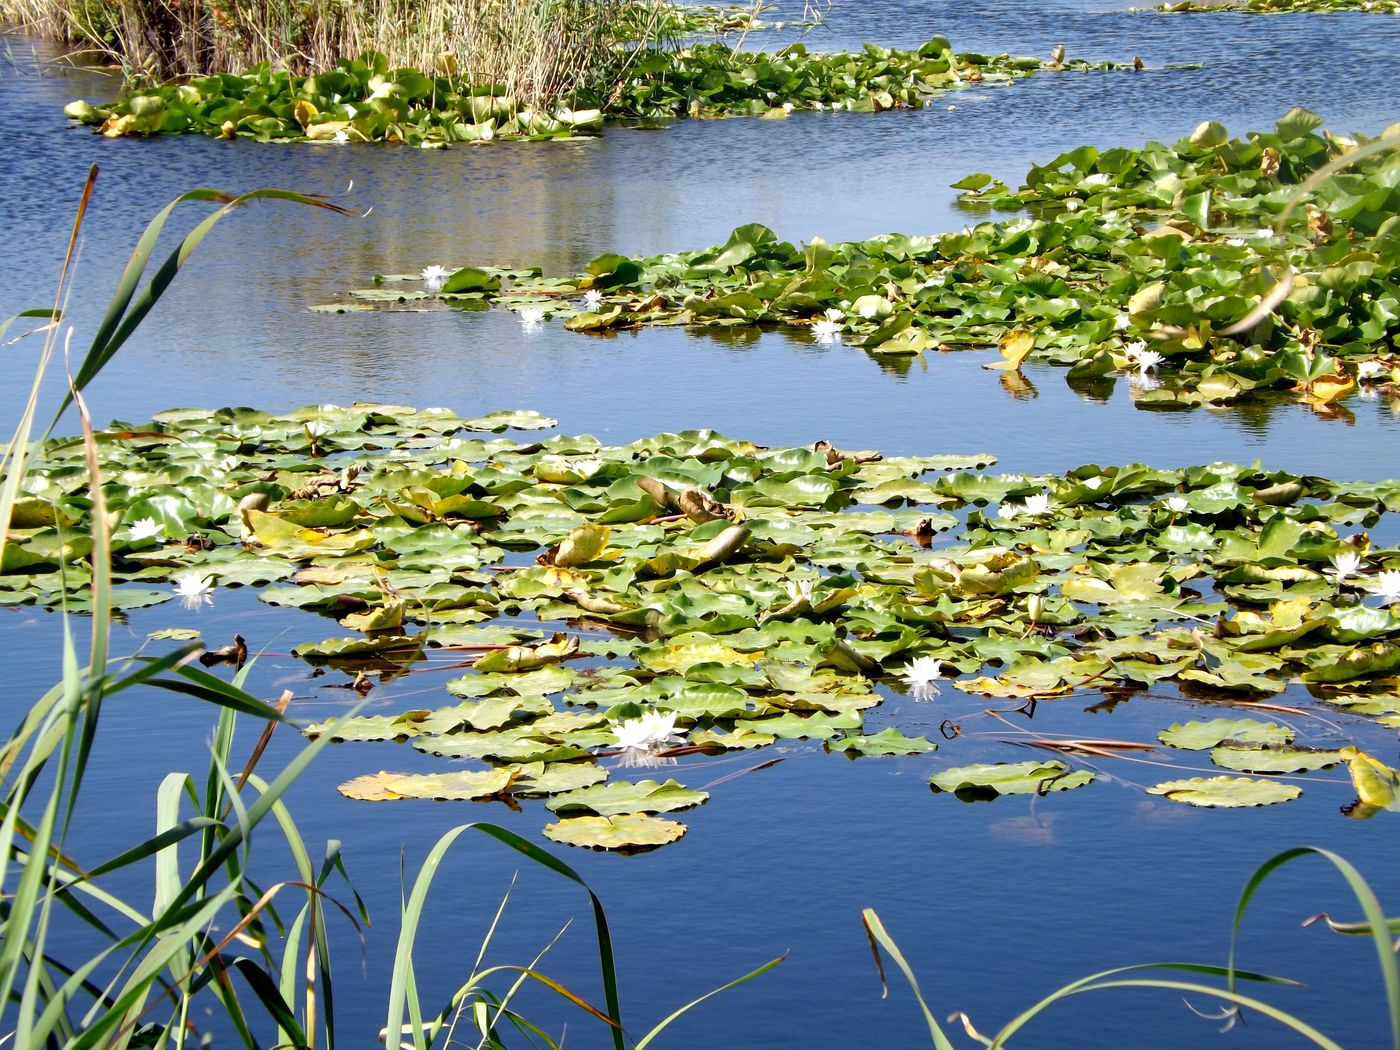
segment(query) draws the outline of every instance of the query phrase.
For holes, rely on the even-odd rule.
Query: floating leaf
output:
[[[999,795],[1024,794],[1043,794],[1050,791],[1061,791],[1084,786],[1094,779],[1093,773],[1085,770],[1070,771],[1069,766],[1057,761],[977,764],[947,769],[934,774],[930,779],[932,790],[951,792],[964,801],[992,800]]]
[[[597,816],[572,817],[545,825],[543,832],[546,837],[556,842],[602,850],[614,850],[624,852],[638,852],[655,848],[678,840],[686,833],[685,824],[645,814],[629,814],[611,817]]]
[[[1360,801],[1365,805],[1400,812],[1400,772],[1388,766],[1362,751],[1352,746],[1341,751],[1348,760],[1349,771]]]
[[[922,737],[911,737],[903,735],[892,726],[870,736],[858,736],[848,737],[827,744],[828,750],[869,755],[904,755],[930,752],[937,749],[937,745]]]
[[[604,817],[636,813],[665,813],[692,808],[708,800],[709,792],[689,790],[672,779],[659,783],[649,780],[634,782],[618,781],[556,795],[545,803],[547,808],[564,817],[590,812]]]
[[[1254,773],[1279,773],[1302,772],[1329,767],[1345,760],[1345,756],[1338,751],[1301,750],[1289,747],[1261,748],[1217,747],[1211,751],[1212,764],[1235,771]]]
[[[1234,777],[1220,776],[1211,778],[1194,778],[1165,782],[1146,789],[1149,793],[1163,795],[1171,800],[1200,807],[1235,808],[1263,806],[1295,799],[1302,793],[1296,785],[1273,781]]]
[[[1190,750],[1203,750],[1213,748],[1227,741],[1273,745],[1286,744],[1294,738],[1294,731],[1274,723],[1266,723],[1248,719],[1218,719],[1174,724],[1158,734],[1159,740],[1172,747]]]
[[[411,798],[441,800],[469,800],[493,797],[501,794],[510,785],[513,775],[509,768],[481,771],[462,771],[434,774],[406,774],[383,772],[356,778],[339,786],[338,791],[347,797],[365,800],[387,800]]]

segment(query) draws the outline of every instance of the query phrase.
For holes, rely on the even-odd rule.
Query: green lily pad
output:
[[[1226,741],[1267,745],[1288,744],[1294,737],[1294,730],[1275,724],[1248,719],[1219,719],[1206,721],[1194,721],[1182,724],[1175,724],[1157,734],[1160,741],[1172,747],[1190,750],[1204,750],[1216,747]]]
[[[1071,771],[1067,765],[1058,761],[980,764],[950,768],[934,774],[929,781],[934,792],[944,791],[954,793],[961,801],[983,801],[993,799],[1000,795],[1025,794],[1041,794],[1051,791],[1061,791],[1088,785],[1094,778],[1094,774],[1086,770]]]
[[[1289,747],[1261,748],[1217,747],[1212,750],[1211,759],[1215,765],[1234,771],[1253,773],[1278,773],[1301,772],[1331,767],[1346,760],[1339,751],[1301,750]]]
[[[904,755],[930,752],[937,749],[937,745],[921,736],[911,737],[903,735],[892,726],[871,736],[858,736],[848,737],[827,744],[828,750],[865,755]]]
[[[658,783],[649,779],[637,782],[618,781],[556,795],[545,803],[547,808],[563,817],[589,813],[607,817],[623,814],[672,812],[692,808],[709,800],[708,792],[690,790],[673,780]]]
[[[546,824],[543,830],[544,835],[553,841],[569,845],[623,852],[639,852],[657,848],[680,839],[686,833],[686,826],[681,823],[645,814],[627,814],[616,816],[584,816],[567,818],[554,823]]]
[[[1206,808],[1238,808],[1262,806],[1291,800],[1301,796],[1301,789],[1295,785],[1274,781],[1235,777],[1220,776],[1209,778],[1194,778],[1164,782],[1147,789],[1149,793],[1162,795],[1173,801]]]

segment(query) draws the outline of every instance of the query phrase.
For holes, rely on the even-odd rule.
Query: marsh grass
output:
[[[332,69],[338,61],[371,52],[383,53],[391,68],[409,67],[465,80],[475,85],[495,85],[536,106],[581,89],[602,90],[614,62],[614,46],[622,36],[645,35],[659,22],[658,0],[110,0],[0,0],[0,21],[22,26],[79,51],[94,52],[120,65],[134,83],[162,82],[221,72],[241,72],[263,63],[301,75]]]
[[[1234,914],[1227,966],[1174,962],[1140,964],[1101,971],[1062,986],[1023,1011],[991,1036],[980,1032],[965,1013],[954,1013],[948,1020],[960,1022],[967,1035],[981,1045],[994,1050],[1007,1046],[1013,1037],[1056,1004],[1085,993],[1128,988],[1163,990],[1220,1002],[1227,1028],[1248,1011],[1272,1020],[1306,1042],[1326,1050],[1342,1050],[1342,1045],[1294,1014],[1239,991],[1240,982],[1300,987],[1297,981],[1240,969],[1236,964],[1237,941],[1247,910],[1265,880],[1283,865],[1311,856],[1330,862],[1346,883],[1365,917],[1363,922],[1337,923],[1321,915],[1338,933],[1371,937],[1377,951],[1389,1022],[1390,1047],[1400,1050],[1400,969],[1391,939],[1400,931],[1400,919],[1387,918],[1371,886],[1349,862],[1331,851],[1313,847],[1297,847],[1281,852],[1260,865],[1247,880]],[[935,1050],[953,1050],[953,1043],[930,1009],[910,964],[874,909],[866,908],[862,916],[882,985],[886,982],[882,951],[904,975],[922,1012]],[[1201,983],[1203,977],[1223,978],[1224,985]]]

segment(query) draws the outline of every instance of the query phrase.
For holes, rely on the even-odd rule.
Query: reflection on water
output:
[[[1386,402],[1351,399],[1355,427],[1290,402],[1162,414],[1136,410],[1121,380],[1068,386],[1062,370],[1030,367],[1023,378],[981,370],[991,353],[882,358],[781,333],[655,330],[604,337],[567,334],[557,323],[529,333],[506,311],[323,315],[305,310],[381,274],[450,263],[535,264],[565,274],[603,251],[652,253],[717,243],[738,223],[764,222],[786,239],[855,239],[889,231],[936,232],[965,224],[948,184],[974,170],[1017,182],[1029,164],[1076,145],[1171,140],[1211,117],[1242,133],[1306,104],[1336,128],[1376,132],[1394,119],[1400,19],[1367,16],[1177,17],[1130,13],[1105,0],[837,3],[809,46],[841,48],[869,39],[910,47],[941,31],[960,49],[1047,54],[1058,42],[1080,57],[1204,62],[1201,71],[1040,75],[1010,88],[964,90],[921,112],[682,123],[662,133],[612,129],[599,141],[428,150],[271,146],[197,138],[111,142],[63,125],[59,107],[74,96],[109,97],[116,86],[93,72],[35,70],[23,38],[10,38],[14,64],[0,72],[0,126],[8,129],[0,195],[8,258],[0,314],[47,303],[86,166],[103,166],[83,245],[74,320],[89,333],[142,224],[165,202],[194,185],[241,191],[268,184],[341,194],[371,214],[355,220],[286,205],[250,206],[220,225],[91,397],[96,415],[137,420],[172,404],[249,404],[268,409],[360,399],[450,407],[464,415],[525,406],[559,417],[565,430],[619,443],[658,431],[707,426],[769,444],[834,443],[895,453],[993,451],[1006,469],[1061,470],[1085,462],[1178,465],[1228,458],[1347,478],[1394,475],[1400,423]],[[1104,783],[1091,796],[967,805],[928,793],[929,759],[848,762],[793,744],[780,765],[722,786],[678,846],[633,859],[569,853],[610,905],[630,1003],[670,1007],[789,948],[790,962],[682,1026],[674,1046],[917,1046],[921,1024],[907,995],[880,1002],[857,912],[873,903],[914,960],[939,1012],[966,1007],[984,1027],[1072,976],[1108,965],[1170,957],[1221,959],[1234,895],[1253,863],[1281,847],[1309,840],[1348,852],[1372,878],[1395,870],[1400,848],[1383,815],[1367,825],[1343,821],[1319,791],[1273,811],[1198,813]],[[329,786],[376,767],[427,768],[422,755],[332,747],[292,800],[311,837],[346,837],[352,871],[378,907],[365,995],[341,996],[353,1046],[373,1030],[401,846],[415,859],[434,836],[463,819],[491,819],[535,834],[539,812],[426,804],[384,808],[339,799]],[[1382,1023],[1366,974],[1368,947],[1294,922],[1323,908],[1352,913],[1313,873],[1267,894],[1246,933],[1244,957],[1313,982],[1308,998],[1284,1001],[1357,1047]],[[102,848],[125,799],[145,799],[173,753],[200,765],[207,715],[134,702],[108,719],[91,797],[119,800],[84,830]],[[1215,1038],[1196,1018],[1160,999],[1067,1006],[1057,1017],[1080,1047],[1184,1046]],[[456,946],[480,931],[513,864],[475,843],[448,862],[441,954],[426,956],[444,993],[456,971]],[[277,651],[336,631],[325,621],[264,609],[247,593],[227,593],[199,617],[166,607],[133,615],[125,642],[134,649],[149,629],[188,623],[219,639],[250,622]],[[33,696],[54,677],[55,617],[13,608],[0,615],[12,696]],[[1163,709],[1140,697],[1107,710],[1041,705],[1043,729],[1122,737],[1160,727]],[[540,946],[573,893],[528,874],[500,942],[517,959]],[[307,717],[323,717],[345,699],[309,684],[299,662],[269,652],[255,669],[259,692],[293,688]],[[13,418],[34,352],[21,344],[0,354],[0,418]],[[977,722],[980,703],[949,695],[930,712],[885,712],[905,728],[916,717]],[[439,690],[374,695],[370,712],[439,702]],[[1261,1024],[1231,1034],[1231,1046],[1277,1046],[1276,1031]],[[587,946],[571,931],[554,965],[587,964]],[[1155,771],[1115,763],[1109,775],[1149,784]],[[685,759],[679,779],[709,780],[712,768]],[[289,735],[276,739],[274,760],[296,746]],[[160,759],[133,769],[128,756],[151,752]]]

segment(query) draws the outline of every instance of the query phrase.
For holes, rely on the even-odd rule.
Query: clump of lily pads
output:
[[[676,49],[618,49],[606,91],[581,90],[553,105],[535,108],[500,87],[414,69],[390,69],[381,54],[343,61],[333,70],[306,77],[260,65],[240,75],[228,73],[196,78],[187,83],[139,90],[111,104],[70,103],[66,115],[111,137],[190,133],[263,141],[384,142],[429,147],[507,139],[550,139],[597,133],[607,120],[649,125],[685,117],[762,116],[780,119],[797,110],[876,112],[896,108],[916,108],[947,91],[975,84],[1007,84],[1042,70],[1069,71],[1128,69],[1128,64],[954,52],[946,38],[935,37],[914,51],[867,45],[859,52],[819,54],[798,43],[771,53],[743,51],[717,42]]]
[[[1395,0],[1182,0],[1163,4],[1156,10],[1171,13],[1241,12],[1255,14],[1351,12],[1393,14],[1400,13],[1400,3]]]
[[[1392,536],[1400,482],[1349,483],[1225,463],[1179,469],[1088,465],[1061,475],[987,474],[988,454],[888,458],[829,446],[771,449],[703,430],[664,434],[613,447],[586,436],[512,439],[492,432],[551,428],[553,421],[525,411],[466,419],[444,410],[322,405],[279,416],[243,409],[177,410],[97,435],[113,551],[113,607],[126,610],[176,600],[195,616],[229,587],[256,586],[263,602],[336,621],[330,633],[307,620],[292,654],[371,697],[393,680],[456,663],[438,704],[418,708],[385,701],[366,714],[307,726],[340,741],[399,742],[444,760],[440,772],[398,773],[386,748],[366,755],[367,772],[342,790],[367,800],[540,798],[557,817],[551,837],[608,848],[649,849],[684,833],[671,815],[709,797],[651,770],[701,768],[709,754],[820,745],[835,753],[923,762],[939,745],[908,725],[944,713],[943,748],[965,762],[931,770],[931,786],[969,801],[1082,787],[1102,780],[1104,760],[1137,761],[1146,751],[1179,776],[1152,789],[1167,799],[1199,805],[1256,805],[1297,796],[1246,784],[1346,763],[1357,791],[1354,816],[1396,806],[1394,772],[1359,748],[1371,724],[1400,725],[1400,549],[1372,541],[1373,530]],[[90,498],[82,442],[50,440],[24,480],[0,577],[0,604],[84,605],[89,588]],[[1186,702],[1231,710],[1232,718],[1178,721],[1147,742],[1067,737],[1004,722],[1004,711],[1090,699],[1099,711],[1133,698],[1169,702],[1171,723]],[[241,636],[205,663],[241,663],[250,648]],[[1279,702],[1287,687],[1312,694],[1308,707]],[[1023,747],[1054,751],[1054,758],[1027,763]],[[1324,710],[1305,740],[1297,724]]]
[[[969,209],[1029,210],[1030,215],[934,236],[886,235],[859,242],[793,245],[761,225],[740,226],[721,246],[647,257],[599,256],[571,279],[545,278],[536,270],[455,269],[444,282],[417,284],[417,274],[390,275],[327,309],[503,303],[533,322],[560,317],[571,331],[600,332],[659,325],[780,328],[883,356],[962,350],[998,351],[997,367],[1014,383],[1025,361],[1066,365],[1070,384],[1095,391],[1122,379],[1139,409],[1177,410],[1243,401],[1262,395],[1292,395],[1324,414],[1345,415],[1345,397],[1400,396],[1400,149],[1361,153],[1368,140],[1321,132],[1318,116],[1295,108],[1273,130],[1235,139],[1213,121],[1171,146],[1153,142],[1139,149],[1079,147],[1034,167],[1017,190],[981,173],[956,182]],[[1318,185],[1305,206],[1287,213],[1297,187],[1324,166],[1355,154],[1355,164]]]

